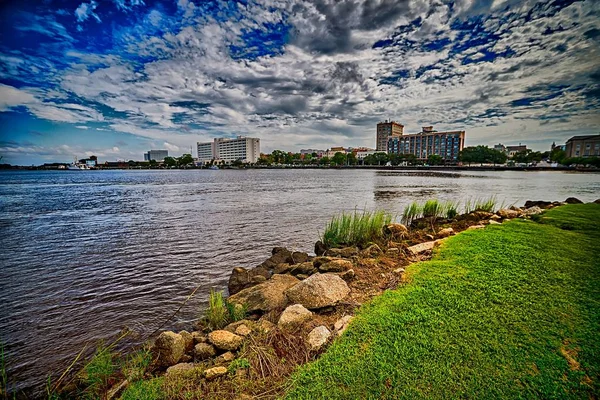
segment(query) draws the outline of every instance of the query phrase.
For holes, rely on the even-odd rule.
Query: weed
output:
[[[402,223],[406,225],[411,225],[412,221],[420,217],[420,216],[422,212],[423,211],[421,206],[416,202],[412,202],[410,205],[405,208],[403,214],[402,219]]]
[[[228,321],[228,313],[223,296],[222,292],[217,292],[211,289],[209,296],[209,306],[207,312],[206,318],[208,323],[208,327],[212,330],[220,329],[227,325]]]
[[[116,367],[114,360],[115,355],[110,351],[110,347],[106,347],[101,343],[98,347],[94,355],[88,364],[84,368],[84,381],[86,389],[86,397],[91,398],[97,398],[103,390],[108,387],[108,380],[115,371]]]
[[[122,371],[125,378],[131,383],[140,380],[144,377],[145,372],[152,360],[152,356],[150,352],[149,348],[146,347],[129,355],[125,361],[122,367]]]
[[[444,205],[444,212],[447,219],[454,219],[458,214],[458,203],[454,201],[447,201]]]
[[[236,370],[241,369],[245,369],[250,367],[250,362],[245,358],[238,358],[233,361],[228,367],[228,372],[231,373],[235,373]]]
[[[423,207],[423,217],[427,218],[434,219],[443,215],[444,210],[443,205],[439,201],[434,199],[435,200],[427,200]]]
[[[159,400],[164,398],[162,387],[164,379],[162,376],[158,378],[154,378],[150,380],[138,381],[128,386],[121,396],[121,400]]]
[[[247,306],[240,304],[235,304],[225,301],[226,306],[228,314],[228,320],[230,323],[235,322],[242,320],[246,317],[247,313]]]
[[[392,215],[383,211],[373,211],[375,212],[364,211],[360,213],[356,211],[353,213],[342,213],[341,215],[333,217],[326,227],[321,239],[325,246],[331,248],[343,245],[349,246],[354,245],[361,246],[369,242],[381,239],[383,235],[383,227],[392,221]]]

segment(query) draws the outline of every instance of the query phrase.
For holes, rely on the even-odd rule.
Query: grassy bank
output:
[[[566,206],[550,210],[537,222],[516,220],[502,225],[492,225],[483,230],[465,232],[446,241],[431,261],[412,265],[407,272],[410,283],[395,291],[389,291],[363,307],[341,340],[336,341],[320,359],[300,369],[293,378],[293,387],[288,393],[288,399],[449,398],[597,398],[600,391],[600,253],[600,206],[596,204]]]

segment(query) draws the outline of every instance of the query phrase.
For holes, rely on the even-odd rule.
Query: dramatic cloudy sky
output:
[[[388,118],[402,122],[407,133],[419,132],[421,126],[433,124],[438,130],[466,129],[467,145],[522,142],[537,150],[546,150],[553,141],[560,142],[575,134],[600,133],[600,1],[538,0],[251,0],[237,1],[185,0],[54,0],[38,1],[2,1],[0,8],[0,162],[25,164],[72,160],[74,156],[98,155],[100,160],[141,159],[146,149],[168,149],[174,156],[187,152],[195,143],[220,136],[247,135],[260,137],[263,153],[276,149],[325,148],[338,145],[375,147],[375,122]]]

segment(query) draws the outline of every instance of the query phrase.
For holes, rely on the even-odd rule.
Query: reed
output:
[[[228,321],[228,312],[226,306],[226,301],[224,300],[222,292],[217,292],[211,289],[209,296],[209,306],[206,312],[206,319],[208,323],[208,327],[212,330],[220,329],[227,325]]]
[[[343,213],[338,216],[334,216],[327,225],[321,239],[325,246],[331,248],[343,245],[350,246],[354,245],[361,246],[369,242],[383,238],[383,227],[392,222],[392,215],[384,211],[364,211],[360,213],[356,211],[353,213]]]
[[[496,196],[492,196],[486,199],[476,199],[474,203],[474,211],[476,211],[495,212],[497,201]]]
[[[442,216],[444,212],[444,208],[442,203],[437,200],[433,199],[434,200],[427,200],[423,206],[423,217],[433,219],[435,219]]]
[[[454,219],[458,214],[458,206],[459,208],[458,202],[454,201],[448,201],[444,203],[444,213],[447,219]]]
[[[410,225],[413,221],[421,216],[422,211],[423,211],[421,206],[416,202],[412,202],[410,205],[405,208],[403,214],[402,219],[402,223],[406,225]]]

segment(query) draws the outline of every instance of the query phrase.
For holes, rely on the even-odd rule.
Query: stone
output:
[[[534,206],[524,210],[524,214],[529,216],[533,215],[537,215],[542,213],[544,211],[538,206]]]
[[[271,256],[257,267],[262,267],[272,271],[278,264],[283,263],[289,263],[293,265],[294,261],[292,257],[292,253],[287,249],[282,247],[275,247],[272,251],[272,256]]]
[[[596,204],[600,204],[600,199],[598,199],[593,202]]]
[[[209,342],[219,349],[232,351],[237,349],[241,346],[243,339],[242,337],[228,331],[224,330],[217,330],[212,332],[208,336]]]
[[[334,326],[334,330],[335,330],[338,336],[342,335],[343,333],[347,328],[349,324],[354,318],[354,317],[350,315],[346,315],[335,322]]]
[[[485,228],[485,225],[477,224],[479,225],[473,225],[468,227],[467,230],[474,230],[481,229]]]
[[[179,362],[181,363],[185,363],[193,361],[193,357],[192,356],[188,354],[184,354],[180,359]]]
[[[393,270],[394,274],[399,275],[403,275],[405,272],[405,268],[401,267],[400,267],[398,268],[397,268]]]
[[[236,334],[243,337],[247,336],[253,331],[244,324],[242,324],[235,330],[235,334]]]
[[[500,225],[501,223],[496,220],[491,219],[487,222],[491,225]]]
[[[315,268],[318,268],[323,264],[327,263],[334,260],[342,260],[344,259],[334,257],[322,256],[317,256],[319,257],[315,257],[312,261]]]
[[[201,360],[205,360],[215,356],[216,352],[215,348],[211,345],[207,343],[199,343],[195,345],[194,350],[194,355],[195,359],[201,361]]]
[[[193,341],[194,345],[198,343],[205,343],[207,340],[207,336],[203,333],[199,331],[194,331],[191,333],[194,343]]]
[[[490,220],[494,220],[496,221],[502,219],[499,215],[495,214],[493,214],[490,218]]]
[[[257,267],[249,270],[241,267],[237,267],[233,269],[228,282],[228,290],[230,295],[235,294],[244,289],[260,283],[261,282],[256,281],[261,278],[254,278],[258,276],[263,276],[266,280],[270,278],[271,272],[267,268],[261,267]]]
[[[300,274],[296,275],[296,278],[300,279],[298,280],[303,280],[307,278],[308,278],[309,275],[303,274]]]
[[[389,257],[396,257],[400,255],[400,251],[398,248],[394,247],[390,248],[388,248],[385,254]]]
[[[350,269],[354,266],[351,261],[341,259],[337,259],[323,264],[318,267],[319,272],[342,272]]]
[[[300,263],[290,266],[290,270],[288,272],[294,275],[300,274],[309,275],[317,271],[316,270],[312,261],[308,261],[306,262]]]
[[[578,199],[573,197],[570,197],[565,200],[565,202],[568,204],[583,204],[583,202],[582,201]]]
[[[235,356],[232,352],[228,351],[229,352],[224,353],[219,356],[214,360],[215,364],[221,364],[233,361],[234,359],[235,361]]]
[[[285,274],[289,272],[291,268],[291,265],[288,263],[279,263],[274,269],[273,273],[276,274]]]
[[[376,244],[372,244],[365,249],[363,250],[362,254],[367,257],[375,257],[379,255],[383,254],[383,252],[381,248]]]
[[[519,217],[520,213],[518,211],[509,209],[501,209],[496,213],[501,217],[507,219],[511,219]]]
[[[344,272],[338,273],[338,276],[347,282],[351,281],[356,275],[354,270],[352,269],[350,269]]]
[[[175,375],[179,373],[191,370],[195,368],[195,364],[193,363],[179,363],[170,367],[166,370],[165,374],[169,376]]]
[[[259,284],[264,282],[268,279],[264,276],[260,275],[256,275],[251,278],[251,283],[254,284]]]
[[[312,318],[313,313],[300,304],[294,304],[286,308],[281,315],[277,324],[281,329],[288,329],[293,328],[299,325]]]
[[[309,256],[307,253],[303,252],[292,252],[291,256],[292,260],[293,263],[296,264],[303,263],[309,261]]]
[[[544,201],[526,201],[524,207],[526,209],[533,207],[537,207],[536,206],[541,208],[544,209],[550,208],[553,204],[552,202]]]
[[[165,331],[160,334],[153,345],[152,352],[156,360],[157,367],[168,367],[177,364],[185,352],[185,341],[181,335],[170,331]]]
[[[246,308],[247,312],[254,312],[259,311],[266,312],[277,309],[283,309],[287,304],[287,299],[283,292],[299,283],[299,280],[292,276],[287,275],[274,275],[270,280],[252,287],[244,289],[234,295],[229,297],[228,302],[234,304],[243,304]]]
[[[243,325],[249,326],[253,323],[252,322],[246,319],[243,319],[238,321],[229,324],[225,327],[223,329],[228,331],[232,333],[236,333],[237,328]]]
[[[277,327],[276,326],[276,325],[270,321],[269,321],[265,319],[260,319],[262,320],[259,320],[257,325],[259,329],[263,331],[264,333],[268,333]]]
[[[192,335],[192,334],[187,331],[184,330],[179,332],[179,333],[182,337],[184,340],[184,351],[187,353],[193,350],[194,346],[194,339]]]
[[[350,293],[350,289],[345,281],[337,275],[328,273],[324,274],[317,273],[302,281],[284,292],[292,303],[300,304],[309,309],[316,309],[335,305]]]
[[[480,211],[475,211],[470,214],[471,215],[476,219],[479,220],[485,220],[490,218],[493,214],[494,213],[478,210]]]
[[[406,226],[402,224],[398,223],[393,223],[388,225],[384,228],[384,232],[392,236],[393,237],[401,238],[408,234],[408,230]]]
[[[407,249],[411,254],[416,255],[420,254],[426,251],[432,250],[437,243],[437,241],[427,241],[429,242],[425,242],[415,245],[411,246]]]
[[[220,366],[216,367],[215,367],[207,369],[204,373],[207,380],[212,380],[222,376],[226,375],[228,371],[226,367]]]
[[[315,248],[314,251],[317,256],[321,256],[324,255],[327,250],[327,248],[321,241],[317,241],[315,244]]]
[[[322,348],[324,344],[326,344],[332,333],[324,326],[320,326],[313,329],[309,334],[307,340],[311,350],[316,351]]]
[[[455,231],[450,227],[439,230],[437,233],[437,237],[439,238],[443,238],[448,237],[455,234]]]
[[[433,235],[429,234],[428,234],[424,237],[426,237],[426,239],[430,240],[430,241],[435,239],[435,237]]]
[[[326,251],[325,255],[328,256],[335,257],[348,258],[353,256],[358,255],[358,248],[354,247],[347,247],[345,248],[333,248]]]

